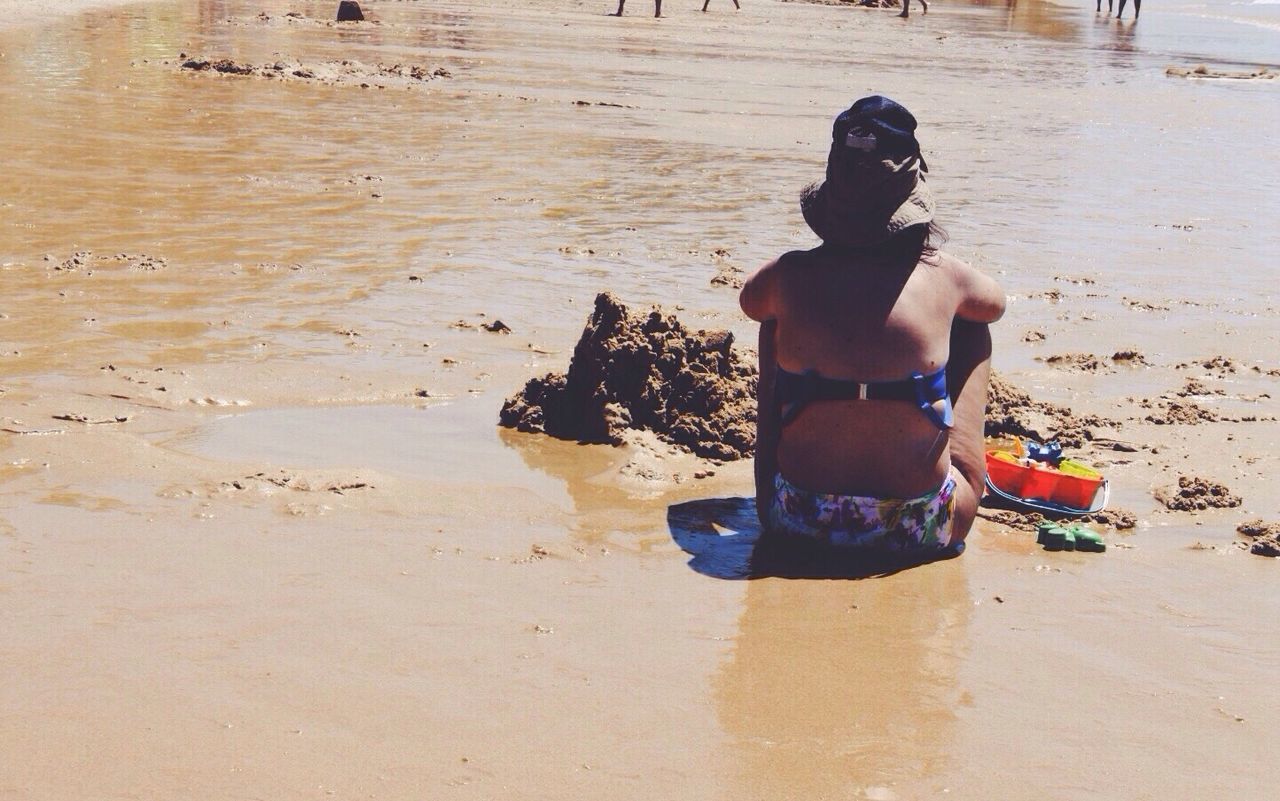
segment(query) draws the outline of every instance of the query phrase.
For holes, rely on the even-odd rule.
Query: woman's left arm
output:
[[[757,514],[763,527],[767,528],[770,508],[774,498],[774,480],[777,473],[777,453],[781,424],[779,410],[774,400],[774,385],[777,365],[775,333],[777,321],[771,320],[761,324],[758,347],[759,367],[757,398],[757,429],[754,459],[754,468]]]
[[[777,448],[781,425],[778,411],[774,401],[774,384],[776,369],[776,327],[773,291],[774,276],[779,259],[762,266],[744,285],[739,296],[741,308],[746,315],[761,324],[758,345],[759,367],[758,371],[756,437],[754,468],[757,514],[763,526],[767,527],[770,507],[774,494],[774,478],[777,472]]]
[[[780,260],[775,260],[763,266],[746,281],[740,293],[739,300],[742,311],[753,320],[763,323],[771,320],[775,317],[774,302],[774,278]]]

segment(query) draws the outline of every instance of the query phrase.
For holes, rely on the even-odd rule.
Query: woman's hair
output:
[[[845,249],[856,252],[865,258],[896,265],[900,264],[913,266],[923,258],[935,255],[948,236],[945,230],[934,222],[930,222],[908,227],[884,242],[874,245],[856,248],[846,246]]]

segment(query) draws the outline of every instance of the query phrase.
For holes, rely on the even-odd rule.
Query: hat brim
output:
[[[802,191],[800,201],[803,216],[807,224],[824,242],[855,247],[866,247],[882,244],[903,231],[914,226],[927,224],[933,220],[936,206],[935,197],[922,176],[918,175],[915,185],[904,201],[887,215],[866,215],[854,209],[840,209],[833,203],[825,181],[812,184]]]

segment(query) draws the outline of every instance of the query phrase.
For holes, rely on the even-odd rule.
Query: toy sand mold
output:
[[[1078,461],[1064,457],[1057,442],[1043,444],[1012,438],[986,449],[987,487],[991,493],[1013,505],[1055,515],[1086,515],[1102,511],[1109,501],[1110,485],[1101,473]]]

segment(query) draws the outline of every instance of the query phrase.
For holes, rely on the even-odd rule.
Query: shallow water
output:
[[[223,415],[199,430],[165,440],[165,446],[222,461],[262,462],[300,469],[358,468],[391,473],[445,484],[474,479],[475,466],[483,463],[485,479],[499,484],[518,484],[531,491],[550,494],[563,489],[561,482],[548,480],[528,468],[515,452],[503,445],[496,427],[483,426],[490,436],[477,438],[473,432],[492,417],[489,407],[465,401],[418,408],[401,406],[313,407],[271,409]],[[467,439],[471,446],[463,452],[448,444],[457,439]]]
[[[72,362],[155,353],[158,331],[210,359],[251,349],[264,338],[290,358],[350,353],[331,333],[344,315],[361,321],[366,360],[405,362],[385,339],[438,339],[515,370],[511,350],[451,334],[446,324],[485,311],[544,347],[571,340],[592,294],[608,287],[630,303],[673,302],[746,332],[730,290],[707,285],[720,260],[747,271],[783,250],[813,243],[796,210],[796,191],[820,173],[829,118],[854,95],[880,90],[916,109],[951,249],[996,272],[1014,296],[1038,294],[1058,275],[1098,279],[1093,292],[1068,293],[1076,319],[1102,316],[1171,359],[1206,346],[1196,338],[1155,344],[1145,317],[1121,305],[1124,300],[1169,305],[1189,330],[1224,324],[1250,358],[1265,359],[1276,343],[1270,256],[1278,250],[1280,160],[1269,157],[1280,112],[1274,82],[1195,82],[1162,75],[1192,45],[1213,51],[1219,29],[1248,44],[1267,32],[1207,21],[1197,39],[1156,13],[1136,26],[1099,20],[1091,11],[1034,4],[1009,7],[947,6],[906,26],[889,15],[798,4],[766,6],[735,16],[682,14],[663,21],[604,18],[585,6],[565,14],[534,6],[373,3],[380,26],[333,26],[283,18],[286,9],[325,16],[327,4],[206,2],[136,6],[25,37],[8,36],[0,63],[1,138],[10,159],[0,189],[5,207],[0,243],[9,295],[0,332],[16,349],[0,363],[5,374],[73,368]],[[180,52],[260,63],[282,57],[446,66],[455,76],[415,90],[303,85],[183,72],[170,63]],[[82,277],[47,273],[77,248],[164,256],[163,274]],[[1007,339],[1058,310],[1043,303],[1017,303],[996,336]],[[868,37],[851,59],[848,40],[891,25],[902,38]],[[928,64],[898,56],[927,44],[938,48]],[[74,340],[75,350],[49,347],[52,340]]]

